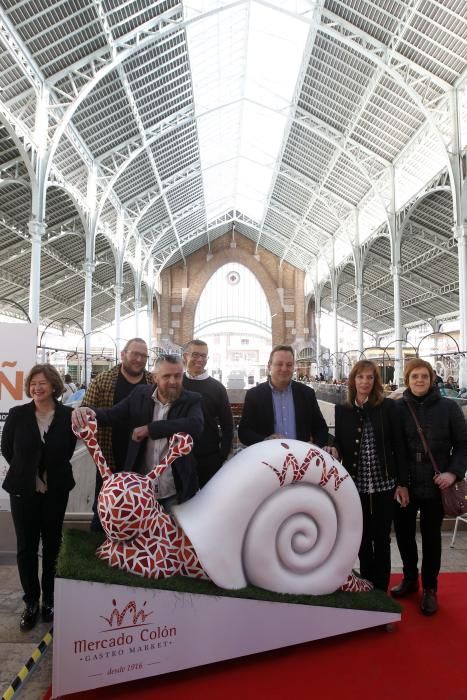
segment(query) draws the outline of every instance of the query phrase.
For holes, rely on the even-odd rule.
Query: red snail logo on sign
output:
[[[97,661],[109,658],[117,655],[121,656],[127,653],[132,654],[168,647],[172,645],[177,635],[177,626],[160,625],[156,626],[153,620],[148,621],[154,612],[145,610],[146,600],[138,610],[135,600],[131,600],[123,607],[117,605],[116,599],[112,599],[113,608],[108,616],[99,614],[99,618],[104,620],[107,625],[106,629],[98,631],[99,639],[78,639],[73,641],[74,654],[87,654],[79,659],[85,661]]]
[[[117,606],[116,599],[112,599],[112,604],[114,607],[109,617],[102,615],[100,617],[107,622],[110,628],[133,627],[139,626],[144,624],[148,617],[152,615],[153,611],[146,612],[141,608],[138,612],[135,601],[130,601],[120,612]],[[146,605],[146,600],[143,604],[143,609]]]

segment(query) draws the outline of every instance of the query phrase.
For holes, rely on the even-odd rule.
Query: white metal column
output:
[[[363,289],[361,285],[357,285],[355,289],[356,294],[357,314],[357,339],[358,349],[361,354],[364,348],[363,337]]]
[[[467,234],[466,225],[454,226],[454,234],[457,241],[458,251],[459,285],[459,312],[460,334],[459,344],[461,351],[465,352],[467,349],[467,311],[466,307],[467,301]],[[459,387],[467,387],[467,358],[461,355],[459,369]]]
[[[139,281],[135,286],[135,297],[134,302],[135,308],[134,323],[135,337],[139,337],[139,320],[141,304],[141,291]]]
[[[40,319],[40,281],[41,259],[41,250],[42,238],[46,229],[46,224],[33,219],[29,221],[28,226],[31,238],[31,254],[30,277],[29,304],[29,316],[32,323],[39,323]]]
[[[400,290],[401,266],[400,249],[401,251],[400,234],[397,226],[395,196],[395,175],[394,166],[390,166],[391,190],[391,198],[389,208],[389,216],[391,240],[391,272],[393,284],[394,310],[394,333],[395,343],[394,380],[399,386],[403,386],[403,369],[402,330],[401,301]]]
[[[148,290],[147,295],[148,293],[147,314],[147,338],[148,350],[153,346],[153,297],[152,292]]]
[[[332,353],[333,358],[332,369],[332,379],[339,379],[338,372],[337,360],[338,344],[338,327],[337,304],[337,300],[333,298],[332,305],[332,330],[333,328],[332,336]]]
[[[121,300],[123,289],[123,285],[117,283],[114,285],[115,305],[115,331],[117,351],[117,356],[120,357],[121,345]]]
[[[467,215],[467,202],[465,197],[467,184],[464,180],[461,165],[462,143],[461,130],[461,123],[462,119],[458,89],[452,89],[450,96],[450,100],[452,135],[451,145],[448,149],[453,172],[453,198],[455,203],[454,214],[454,235],[457,242],[458,256],[459,291],[459,302],[460,350],[464,352],[467,350],[467,234],[464,222]],[[459,386],[467,387],[467,358],[461,355],[459,367]]]
[[[315,317],[316,339],[316,362],[317,372],[318,378],[321,371],[321,364],[320,360],[321,348],[321,313],[316,311],[315,307]]]
[[[362,353],[364,349],[363,332],[363,267],[362,252],[360,246],[360,234],[359,217],[360,213],[357,208],[354,213],[355,239],[355,243],[353,247],[353,251],[355,275],[355,288],[356,300],[357,322],[357,346],[360,353]]]
[[[35,180],[31,183],[32,189],[32,197],[31,218],[28,223],[28,227],[31,238],[31,255],[29,301],[29,316],[32,323],[40,323],[40,289],[41,267],[41,252],[42,238],[46,230],[45,217],[46,183],[46,162],[45,153],[47,145],[49,91],[43,83],[36,104],[34,130],[34,140],[37,145],[37,149],[34,153],[34,160]]]
[[[88,386],[91,378],[92,363],[91,352],[91,344],[92,322],[91,312],[92,296],[92,281],[93,273],[95,269],[95,265],[92,261],[86,260],[83,265],[85,273],[85,285],[84,308],[84,316],[83,321],[86,360],[85,367],[85,375],[84,379],[86,386]]]
[[[400,277],[401,271],[400,264],[391,265],[391,273],[393,282],[394,298],[394,327],[395,339],[398,341],[402,338],[401,307],[400,292]],[[403,369],[402,346],[402,342],[396,342],[395,347],[394,380],[399,386],[403,386]]]

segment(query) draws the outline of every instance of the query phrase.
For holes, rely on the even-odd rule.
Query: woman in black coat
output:
[[[441,527],[444,513],[440,494],[440,490],[448,488],[457,480],[464,479],[467,460],[467,426],[460,407],[451,399],[440,396],[436,383],[436,375],[429,362],[417,358],[407,363],[404,373],[406,389],[401,400],[396,401],[401,415],[408,455],[410,504],[405,510],[396,507],[395,522],[396,537],[403,564],[403,578],[400,584],[391,589],[392,596],[403,597],[418,590],[418,553],[416,539],[416,513],[420,510],[420,526],[423,556],[421,570],[423,590],[420,607],[423,614],[431,615],[437,612],[437,580],[441,564]],[[413,410],[441,474],[435,475],[433,466],[429,457],[425,452],[411,409]]]
[[[2,432],[1,451],[10,466],[2,486],[10,495],[11,511],[17,539],[17,563],[26,606],[22,614],[20,624],[21,630],[28,630],[35,626],[38,616],[40,595],[42,590],[42,619],[49,623],[53,618],[53,602],[55,567],[62,536],[62,529],[69,493],[75,484],[70,461],[75,448],[76,440],[71,428],[71,408],[57,402],[63,391],[63,383],[59,374],[52,365],[35,365],[30,371],[25,381],[25,394],[33,400],[29,403],[13,407],[9,413]],[[38,571],[38,552],[40,539],[42,539],[42,576],[40,582]]]
[[[391,569],[390,550],[390,533],[393,516],[393,505],[396,498],[404,508],[408,502],[406,462],[402,429],[394,401],[384,398],[378,367],[371,361],[361,360],[353,367],[348,380],[348,402],[335,407],[335,448],[327,448],[330,452],[339,458],[355,482],[361,501],[363,516],[362,540],[359,552],[360,570],[361,576],[371,581],[376,588],[387,591]]]

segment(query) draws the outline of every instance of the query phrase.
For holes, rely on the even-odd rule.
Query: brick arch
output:
[[[282,343],[285,336],[285,317],[274,279],[254,256],[238,247],[224,250],[220,253],[214,255],[197,274],[187,293],[181,316],[181,325],[184,335],[182,339],[182,344],[188,342],[193,336],[195,310],[201,294],[212,275],[220,268],[229,263],[238,263],[243,265],[255,275],[265,294],[271,311],[272,321],[272,345]]]

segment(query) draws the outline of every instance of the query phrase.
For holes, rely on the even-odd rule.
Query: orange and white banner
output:
[[[0,437],[10,408],[18,404],[24,403],[29,400],[24,391],[24,379],[29,371],[36,361],[37,325],[28,323],[0,323]],[[9,510],[9,496],[1,487],[7,471],[8,466],[4,458],[0,453],[0,510]]]

